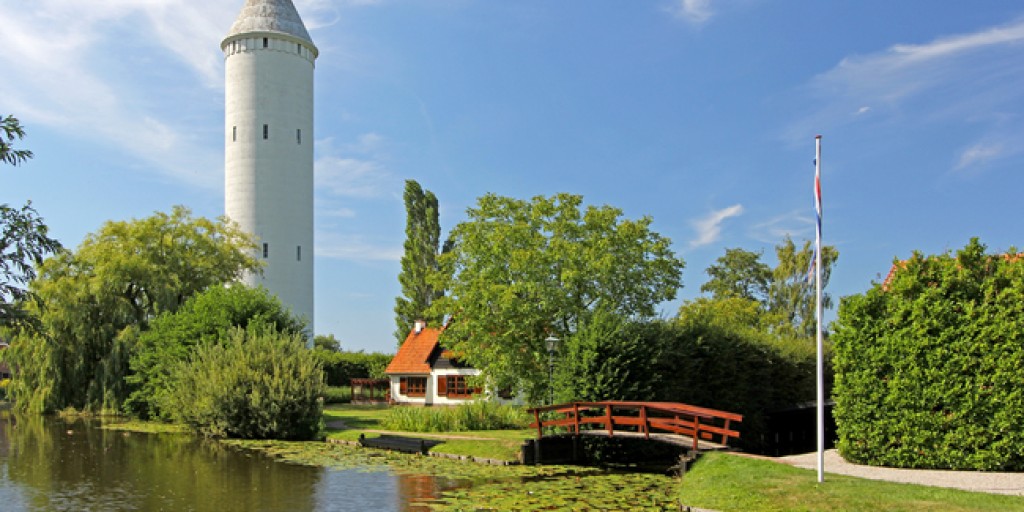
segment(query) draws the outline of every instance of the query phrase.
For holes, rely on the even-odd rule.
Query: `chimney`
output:
[[[419,319],[414,322],[414,334],[418,334],[425,328],[426,324],[424,320],[420,319]]]

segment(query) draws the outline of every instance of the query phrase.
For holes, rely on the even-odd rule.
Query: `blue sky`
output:
[[[1017,2],[684,0],[294,0],[320,52],[316,70],[316,333],[334,333],[346,348],[393,352],[393,307],[404,237],[403,181],[412,177],[438,196],[445,231],[464,219],[464,210],[487,191],[520,198],[564,192],[582,194],[587,203],[617,205],[629,217],[652,216],[655,230],[671,239],[686,265],[680,298],[663,306],[664,315],[673,315],[682,300],[697,297],[708,266],[730,246],[763,251],[771,263],[772,247],[788,235],[797,240],[813,239],[813,136],[823,135],[824,238],[841,252],[829,290],[837,297],[862,292],[887,272],[893,258],[955,250],[977,235],[994,252],[1020,245],[1024,152],[1024,6]],[[0,0],[0,113],[19,116],[29,135],[21,144],[37,156],[22,167],[0,169],[0,202],[20,204],[30,198],[62,243],[73,248],[105,221],[144,217],[181,203],[208,217],[223,214],[223,58],[218,45],[245,2],[241,0]]]

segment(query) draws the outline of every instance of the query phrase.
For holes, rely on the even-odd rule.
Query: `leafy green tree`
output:
[[[314,338],[314,349],[317,349],[335,352],[341,351],[341,342],[332,333],[327,335],[316,335]]]
[[[32,296],[25,286],[37,275],[34,266],[40,264],[44,256],[61,251],[61,244],[48,236],[48,228],[30,202],[19,209],[0,203],[0,327],[22,323],[31,318],[24,315],[18,304]],[[0,114],[0,162],[16,166],[33,156],[31,151],[13,149],[13,140],[24,138],[24,131],[17,119],[9,115],[5,117]]]
[[[26,285],[36,277],[35,266],[41,263],[45,255],[55,253],[62,249],[61,244],[48,236],[48,228],[30,202],[18,210],[5,204],[0,204],[0,326],[10,326],[21,323],[27,319],[19,304],[32,296]]]
[[[599,303],[616,315],[632,318],[653,316],[657,304],[673,298],[681,283],[682,262],[671,250],[669,240],[650,230],[651,219],[630,220],[621,218],[621,210],[607,206],[583,208],[581,196],[564,194],[525,201],[489,194],[480,198],[476,206],[468,210],[468,219],[453,230],[454,250],[439,257],[441,270],[432,282],[447,294],[434,302],[433,313],[447,313],[454,317],[441,338],[446,347],[465,356],[467,362],[483,370],[496,388],[523,389],[532,401],[543,399],[547,388],[547,352],[543,340],[552,334],[564,339],[579,330]]]
[[[245,272],[257,270],[259,263],[249,255],[254,249],[253,239],[225,219],[215,221],[193,217],[188,209],[176,206],[170,214],[159,213],[147,218],[125,222],[107,222],[98,232],[88,236],[75,252],[62,252],[44,261],[29,289],[41,299],[29,304],[29,313],[40,318],[41,332],[17,337],[8,356],[17,372],[9,390],[19,409],[38,412],[52,411],[70,407],[93,410],[119,409],[129,390],[125,383],[135,330],[145,330],[151,320],[159,314],[175,311],[185,300],[208,287],[236,280]]]
[[[782,244],[776,246],[777,265],[773,270],[768,309],[777,316],[778,328],[791,328],[795,334],[809,337],[814,336],[816,329],[816,293],[814,281],[808,278],[808,273],[814,253],[813,244],[809,241],[804,242],[802,248],[798,249],[792,240],[787,237]],[[822,246],[822,309],[831,309],[833,302],[830,294],[824,291],[828,285],[833,265],[838,258],[838,251],[832,246]]]
[[[815,284],[808,276],[814,252],[811,242],[805,242],[800,250],[789,237],[775,247],[777,265],[773,268],[761,261],[762,254],[737,248],[727,249],[725,254],[706,270],[710,278],[701,288],[702,292],[711,293],[714,300],[733,297],[756,302],[762,311],[758,318],[761,327],[784,336],[808,337],[815,335]],[[838,251],[833,246],[824,246],[822,253],[822,290],[827,288],[832,268],[838,257]],[[823,292],[822,299],[823,309],[832,308],[832,298],[827,292]]]
[[[184,423],[206,436],[260,439],[308,440],[318,436],[322,421],[322,397],[325,391],[323,371],[306,344],[305,336],[301,333],[287,334],[251,325],[248,329],[233,328],[223,343],[201,345],[189,361],[178,363],[172,373],[162,409],[171,412],[174,420]]]
[[[219,343],[226,339],[229,331],[236,326],[245,329],[251,327],[288,334],[302,333],[305,326],[301,320],[291,315],[278,299],[262,288],[250,288],[240,284],[229,286],[212,286],[190,298],[176,311],[162,314],[153,319],[148,329],[138,334],[129,363],[131,373],[125,378],[132,389],[124,407],[127,412],[143,418],[169,419],[172,413],[159,407],[167,401],[165,396],[169,389],[168,380],[172,370],[179,362],[186,361],[200,346]]]
[[[748,251],[738,248],[730,248],[710,266],[705,271],[711,278],[701,286],[701,292],[710,293],[715,297],[738,297],[763,303],[767,303],[773,280],[773,273],[771,267],[760,261],[762,253]]]
[[[999,471],[1024,471],[1024,365],[1024,261],[1014,248],[1002,255],[986,254],[986,247],[974,238],[957,253],[927,256],[917,252],[907,261],[898,262],[890,280],[876,285],[863,294],[846,297],[840,303],[834,334],[836,383],[834,395],[840,451],[845,458],[859,463],[884,466]]]
[[[14,149],[14,139],[24,139],[25,133],[18,119],[10,115],[4,116],[0,115],[0,162],[16,166],[33,156],[32,151],[21,149]]]
[[[404,198],[407,215],[406,238],[399,277],[403,295],[396,297],[395,313],[396,327],[395,336],[399,345],[403,343],[417,320],[423,320],[435,326],[440,320],[439,316],[429,314],[429,307],[443,292],[428,282],[429,275],[437,271],[438,265],[437,261],[440,239],[440,231],[438,201],[432,192],[426,191],[414,180],[406,180]]]

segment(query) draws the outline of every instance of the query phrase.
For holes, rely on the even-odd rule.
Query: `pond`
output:
[[[352,511],[416,510],[415,501],[435,497],[446,486],[443,480],[424,475],[400,475],[385,471],[368,471],[357,469],[328,469],[281,462],[257,451],[245,450],[184,435],[159,435],[100,429],[95,421],[3,416],[0,420],[0,509],[7,511],[63,510],[144,511]]]
[[[522,466],[500,467],[328,445],[324,443],[246,442],[214,442],[186,435],[152,434],[105,429],[95,420],[0,416],[0,511],[22,511],[342,511],[495,510],[634,510],[680,510],[672,477],[559,466]]]

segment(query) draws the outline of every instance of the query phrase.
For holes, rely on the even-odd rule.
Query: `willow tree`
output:
[[[407,214],[406,237],[399,278],[403,295],[396,297],[395,314],[396,328],[395,335],[399,345],[403,342],[417,320],[424,320],[436,325],[440,318],[427,316],[428,308],[441,293],[428,282],[428,276],[437,270],[437,261],[440,239],[440,229],[437,197],[432,192],[426,191],[414,180],[406,180],[404,198]]]
[[[654,316],[657,304],[673,298],[681,284],[682,261],[674,255],[668,239],[651,230],[649,216],[637,220],[623,219],[621,210],[608,206],[583,206],[581,195],[560,194],[550,197],[539,196],[527,201],[489,194],[480,198],[476,206],[468,210],[468,219],[453,229],[454,248],[439,257],[440,269],[433,282],[447,293],[435,302],[432,311],[454,316],[441,338],[446,347],[462,355],[467,362],[483,370],[497,387],[522,389],[534,400],[545,396],[548,362],[544,339],[552,335],[567,341],[598,309],[624,318]]]
[[[223,218],[216,221],[193,217],[185,207],[175,207],[171,213],[158,213],[145,219],[105,223],[98,232],[88,235],[76,251],[61,253],[44,261],[29,289],[40,299],[29,304],[28,311],[39,319],[40,329],[37,333],[23,333],[14,339],[8,357],[16,373],[8,391],[20,410],[46,412],[70,407],[90,410],[117,409],[127,394],[125,379],[135,331],[145,329],[151,319],[160,314],[176,310],[186,299],[208,287],[239,279],[243,272],[259,269],[258,262],[247,254],[255,248],[252,239]]]

